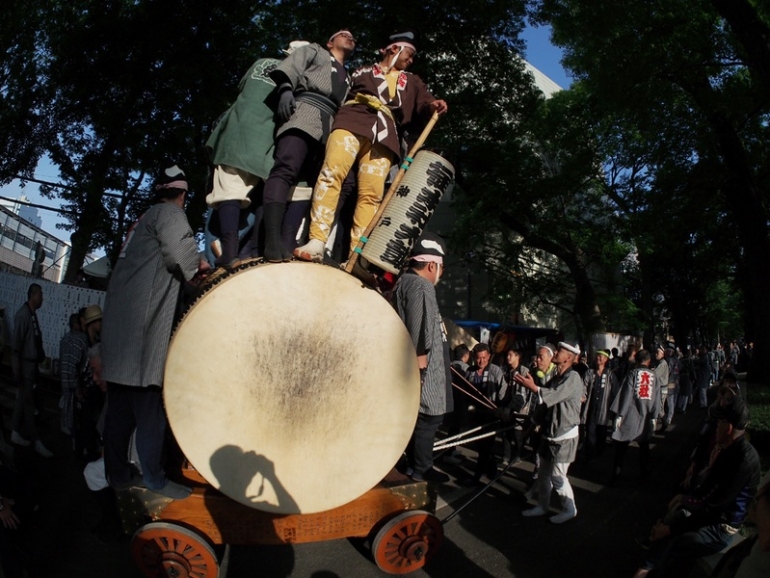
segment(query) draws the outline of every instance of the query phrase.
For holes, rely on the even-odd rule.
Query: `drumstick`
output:
[[[405,173],[416,154],[423,145],[429,134],[435,125],[439,117],[438,113],[434,112],[431,118],[415,143],[409,152],[394,179],[383,199],[377,212],[365,230],[344,269],[346,272],[351,273],[359,257],[361,251],[366,241],[361,239],[367,239],[379,222],[390,200],[397,189]]]
[[[459,391],[460,391],[475,401],[479,402],[480,404],[493,411],[497,409],[487,398],[483,397],[483,393],[481,398],[477,397],[470,392],[456,384],[452,382],[452,386]]]
[[[495,403],[490,400],[488,400],[484,394],[469,381],[454,367],[450,366],[451,371],[458,377],[467,385],[487,400],[487,404],[486,404],[489,409],[498,409]],[[460,389],[470,396],[474,397],[467,391]]]

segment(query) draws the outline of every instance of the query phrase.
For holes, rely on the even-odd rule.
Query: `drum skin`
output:
[[[321,264],[293,262],[246,268],[227,277],[204,294],[184,316],[173,336],[166,365],[164,399],[170,426],[185,456],[209,483],[234,500],[263,511],[288,514],[325,511],[350,502],[376,485],[393,467],[410,440],[419,408],[419,374],[414,347],[401,319],[383,297],[343,271]]]

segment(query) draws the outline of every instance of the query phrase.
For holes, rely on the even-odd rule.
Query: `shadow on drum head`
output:
[[[275,505],[284,510],[294,510],[298,509],[296,502],[277,478],[273,462],[264,456],[251,451],[245,453],[239,446],[230,445],[219,448],[215,451],[210,460],[211,471],[221,485],[225,476],[231,482],[227,485],[231,496],[242,503],[252,503],[257,509],[259,504],[269,503],[264,497],[266,482],[271,487],[276,499]],[[259,488],[256,495],[249,496],[245,493],[257,475],[261,477]],[[232,468],[232,464],[238,463],[238,468]],[[240,497],[246,498],[240,501]]]

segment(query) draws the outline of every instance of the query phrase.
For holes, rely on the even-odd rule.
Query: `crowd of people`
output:
[[[639,542],[647,551],[633,577],[656,576],[687,576],[699,558],[726,549],[748,516],[758,528],[757,534],[743,546],[729,551],[714,576],[765,576],[770,568],[768,501],[769,480],[760,485],[760,457],[745,435],[750,413],[729,357],[718,355],[722,348],[702,346],[683,353],[671,342],[654,347],[653,352],[630,345],[621,357],[616,350],[597,349],[590,367],[576,344],[563,342],[538,346],[528,365],[521,362],[527,353],[514,347],[493,356],[487,343],[479,343],[471,351],[464,343],[454,348],[454,413],[445,421],[447,436],[477,424],[495,424],[502,444],[496,454],[494,434],[468,446],[478,454],[472,477],[457,479],[461,485],[477,485],[485,475],[492,483],[503,468],[527,459],[533,461],[532,484],[525,497],[536,505],[522,511],[524,518],[549,514],[552,490],[557,494],[561,508],[548,519],[557,525],[577,517],[577,506],[567,473],[572,462],[588,463],[603,455],[611,443],[613,455],[607,464],[607,485],[616,485],[624,472],[626,455],[631,443],[638,445],[639,475],[643,480],[650,474],[650,444],[653,434],[663,435],[680,413],[702,410],[703,419],[685,474],[667,504],[661,504],[662,517]],[[447,483],[450,477],[438,470],[429,479]],[[440,457],[442,465],[458,463],[450,452]],[[496,409],[480,408],[480,397],[494,403]]]

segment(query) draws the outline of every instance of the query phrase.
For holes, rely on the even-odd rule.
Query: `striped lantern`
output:
[[[422,233],[428,221],[433,214],[443,194],[450,189],[454,179],[454,167],[445,158],[434,152],[423,149],[418,152],[388,204],[380,220],[371,233],[361,252],[362,257],[369,263],[394,274],[398,274],[406,261],[416,240]]]

